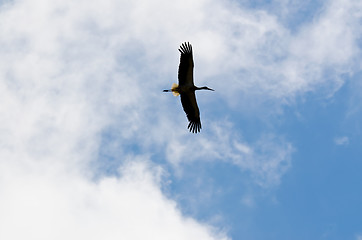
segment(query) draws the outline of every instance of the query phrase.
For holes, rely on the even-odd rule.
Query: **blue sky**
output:
[[[0,239],[221,239],[353,239],[362,240],[362,182],[361,69],[362,4],[353,0],[301,1],[278,0],[274,1],[230,1],[209,0],[191,1],[140,0],[68,1],[23,0],[19,1],[0,1],[0,208]],[[196,135],[188,132],[186,118],[178,98],[161,92],[176,82],[179,59],[178,46],[186,40],[193,44],[195,67],[195,85],[212,87],[216,92],[198,91],[197,98],[201,113],[202,131]]]

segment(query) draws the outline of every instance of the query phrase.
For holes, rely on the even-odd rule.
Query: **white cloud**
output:
[[[173,201],[163,196],[153,170],[142,162],[125,168],[120,177],[104,177],[95,182],[95,176],[104,176],[95,170],[93,163],[104,159],[98,155],[105,148],[102,144],[103,136],[112,133],[116,137],[107,151],[121,162],[126,158],[144,158],[160,152],[172,163],[182,165],[182,161],[217,160],[233,164],[250,173],[258,184],[266,187],[277,184],[290,165],[293,150],[291,144],[276,134],[269,134],[252,143],[246,142],[225,123],[208,123],[209,131],[196,137],[187,133],[184,114],[177,99],[172,100],[161,92],[162,88],[171,84],[177,76],[178,53],[176,45],[185,40],[194,44],[197,82],[201,85],[203,79],[216,88],[221,98],[230,100],[228,104],[243,112],[243,105],[253,108],[260,102],[278,102],[313,89],[322,81],[320,77],[327,70],[334,68],[331,81],[336,82],[338,73],[350,70],[354,59],[359,53],[356,41],[359,31],[360,14],[356,3],[348,0],[345,6],[336,1],[314,23],[295,34],[290,32],[271,13],[241,9],[230,3],[210,0],[196,1],[101,1],[65,1],[24,0],[2,3],[0,11],[0,182],[0,226],[6,226],[6,231],[0,231],[0,239],[34,238],[34,239],[81,238],[110,238],[143,239],[153,235],[158,239],[226,239],[224,235],[212,230],[208,227],[182,215]],[[141,149],[130,154],[126,147],[132,143]]]
[[[24,167],[16,166],[16,171],[9,172],[9,166],[2,166],[1,170],[0,207],[1,214],[0,221],[2,228],[0,235],[2,239],[100,239],[145,239],[149,238],[160,239],[227,239],[223,233],[219,233],[207,225],[201,224],[190,218],[184,217],[178,209],[175,202],[166,198],[162,193],[160,189],[159,169],[152,168],[144,162],[136,162],[125,165],[122,169],[120,177],[104,177],[95,182],[82,176],[70,174],[66,172],[55,172],[47,167],[46,171],[36,170],[30,171]]]
[[[123,144],[142,130],[150,96],[142,92],[141,77],[132,69],[126,68],[129,46],[120,46],[125,42],[133,42],[132,37],[123,37],[128,26],[117,28],[118,24],[124,25],[124,19],[109,22],[108,18],[122,16],[118,11],[121,6],[115,1],[103,2],[99,7],[93,2],[77,2],[55,1],[50,4],[43,1],[19,1],[3,6],[0,14],[1,30],[0,39],[1,47],[0,118],[0,211],[1,239],[145,239],[149,238],[162,239],[227,239],[224,233],[182,215],[175,202],[165,197],[161,191],[161,184],[154,179],[155,173],[143,163],[135,164],[124,168],[120,177],[104,177],[96,181],[93,176],[98,175],[92,165],[98,158],[101,136],[108,127],[116,124],[121,128],[119,139]],[[144,86],[152,86],[149,81]],[[138,60],[132,55],[132,61]]]
[[[349,138],[347,136],[343,136],[341,137],[336,137],[334,140],[335,144],[338,145],[348,145],[349,143]]]

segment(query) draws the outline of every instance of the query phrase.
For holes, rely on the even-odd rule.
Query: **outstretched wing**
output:
[[[196,100],[195,93],[196,92],[193,91],[185,93],[181,93],[181,103],[189,121],[188,129],[192,132],[195,133],[200,132],[201,126],[200,115],[198,106]]]
[[[181,54],[180,59],[180,61],[178,73],[179,85],[194,85],[193,80],[193,69],[194,65],[192,52],[192,48],[191,44],[187,42],[188,43],[184,42],[180,47],[179,50]]]

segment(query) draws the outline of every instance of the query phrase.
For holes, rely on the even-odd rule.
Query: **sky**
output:
[[[237,240],[286,239],[345,239],[362,240],[362,109],[361,105],[362,75],[362,2],[350,0],[274,0],[185,0],[181,1],[151,0],[86,0],[1,0],[0,8],[0,239],[111,239]],[[177,81],[180,43],[189,41],[193,47],[195,85],[212,87],[216,92],[198,91],[196,95],[201,114],[202,129],[200,134],[188,133],[188,123],[179,98],[162,92]]]

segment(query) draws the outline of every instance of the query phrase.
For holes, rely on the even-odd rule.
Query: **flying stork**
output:
[[[189,121],[188,128],[190,132],[195,133],[200,132],[201,127],[200,114],[196,99],[195,92],[197,90],[209,90],[214,91],[214,90],[205,86],[203,87],[196,87],[194,84],[193,75],[194,61],[193,63],[192,46],[188,41],[180,45],[179,51],[181,52],[180,61],[178,72],[178,80],[179,84],[174,83],[170,90],[163,90],[163,92],[172,92],[174,96],[181,95],[181,103]]]

